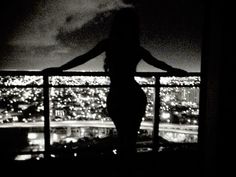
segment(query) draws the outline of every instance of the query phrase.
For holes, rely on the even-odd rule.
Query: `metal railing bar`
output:
[[[98,87],[98,88],[103,87],[110,87],[110,85],[50,85],[49,83],[48,87],[59,88],[72,87],[76,87],[91,88],[89,87],[93,88]],[[10,85],[6,86],[4,85],[0,85],[0,89],[7,88],[43,88],[43,85]],[[158,86],[163,87],[168,87],[173,88],[178,87],[176,88],[183,87],[200,88],[200,84],[192,85],[165,85],[161,84]],[[142,87],[155,87],[155,84],[138,84]],[[122,84],[121,85],[122,87]]]
[[[78,71],[64,71],[62,72],[47,74],[49,76],[86,76],[109,76],[109,73],[103,72],[98,72],[90,71],[86,72]],[[200,76],[200,73],[198,72],[190,72],[185,75],[176,75],[176,74],[173,76],[174,73],[160,72],[137,72],[136,71],[135,76],[150,77],[151,77],[158,74],[161,77],[183,77],[196,76]],[[0,70],[0,75],[9,76],[17,76],[21,75],[40,76],[44,75],[44,72],[40,71],[16,71],[4,70]]]
[[[110,85],[54,85],[56,86],[52,85],[49,85],[49,88],[78,88],[76,87],[81,88],[110,88]],[[155,87],[155,85],[146,84],[144,85],[139,85],[142,87]],[[125,85],[124,86],[125,88]]]
[[[43,76],[44,84],[43,91],[44,101],[43,99],[44,103],[44,132],[45,148],[45,159],[50,158],[50,116],[49,99],[49,93],[48,80],[48,76],[46,75]]]
[[[155,84],[155,101],[154,106],[155,106],[154,110],[154,114],[153,131],[153,150],[156,152],[158,152],[159,148],[159,124],[160,120],[159,116],[160,112],[160,93],[159,95],[160,91],[160,77],[156,75],[155,76],[156,81]]]
[[[185,87],[198,88],[200,87],[200,84],[192,85],[165,85],[161,84],[158,86],[163,87],[174,88]]]
[[[8,86],[0,85],[0,89],[7,88],[43,88],[43,85],[12,85]]]

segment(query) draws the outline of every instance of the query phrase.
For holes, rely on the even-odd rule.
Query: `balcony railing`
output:
[[[31,71],[0,71],[0,100],[1,104],[0,111],[0,140],[3,144],[1,151],[8,151],[9,154],[13,153],[16,156],[20,154],[29,155],[31,156],[36,153],[37,157],[51,158],[61,153],[63,154],[70,153],[75,157],[81,151],[92,146],[90,143],[103,144],[99,142],[112,142],[112,138],[116,137],[116,130],[106,111],[106,98],[109,88],[109,78],[107,74],[102,72],[64,72],[49,76],[41,72]],[[185,76],[174,76],[164,73],[143,72],[137,73],[135,78],[147,95],[148,103],[146,109],[146,114],[143,119],[139,133],[139,138],[137,145],[140,151],[149,150],[160,151],[166,147],[178,144],[197,144],[198,140],[200,73],[189,73]],[[115,147],[111,146],[111,152],[116,154]],[[18,144],[19,148],[15,148],[15,144]],[[101,147],[96,146],[97,150]]]

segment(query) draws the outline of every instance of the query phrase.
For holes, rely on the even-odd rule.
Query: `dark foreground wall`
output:
[[[206,12],[206,18],[204,30],[204,37],[202,59],[202,69],[204,88],[201,97],[202,120],[201,125],[201,133],[200,138],[202,147],[203,157],[202,161],[204,166],[204,174],[207,176],[232,176],[233,172],[233,166],[230,160],[235,160],[233,157],[235,147],[234,142],[235,136],[233,120],[236,117],[234,112],[235,108],[234,98],[235,90],[233,86],[235,81],[235,68],[234,61],[235,45],[233,42],[233,38],[235,32],[233,28],[234,21],[233,16],[235,9],[233,9],[232,3],[221,1],[216,1],[212,2],[208,1]]]

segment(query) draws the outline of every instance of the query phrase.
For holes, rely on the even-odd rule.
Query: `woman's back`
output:
[[[123,83],[126,79],[130,79],[134,77],[136,70],[137,64],[140,62],[141,58],[139,54],[139,46],[131,46],[124,43],[118,43],[120,42],[114,43],[108,40],[108,43],[106,51],[106,65],[107,69],[106,69],[110,76],[112,82],[118,80],[116,81],[123,80]]]
[[[109,74],[111,78],[111,83],[117,82],[121,82],[127,84],[132,84],[131,80],[134,80],[134,73],[135,75],[137,65],[141,59],[139,52],[140,45],[139,44],[139,33],[138,18],[136,12],[132,9],[124,9],[119,11],[118,11],[114,19],[109,37],[107,41],[105,65],[105,69]]]

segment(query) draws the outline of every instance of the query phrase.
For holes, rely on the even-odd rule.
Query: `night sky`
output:
[[[94,0],[23,0],[19,1],[13,0],[2,0],[0,10],[1,25],[0,44],[0,70],[41,70],[48,67],[59,66],[70,60],[74,57],[84,53],[95,45],[100,40],[107,37],[109,32],[111,22],[115,11],[121,8],[132,6],[136,8],[139,14],[140,20],[140,33],[141,45],[150,51],[156,58],[176,67],[195,72],[200,71],[201,55],[201,38],[203,18],[203,5],[200,1],[194,0],[190,2],[186,0]],[[73,69],[85,70],[102,71],[104,54],[85,64]],[[160,71],[142,62],[138,66],[138,71]]]

